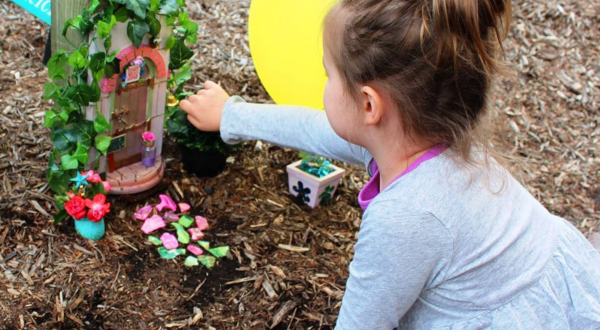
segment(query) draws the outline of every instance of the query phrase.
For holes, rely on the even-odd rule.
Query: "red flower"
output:
[[[69,215],[73,216],[76,220],[79,220],[85,217],[86,212],[85,205],[86,203],[82,197],[78,195],[74,196],[70,200],[65,203],[65,209]]]
[[[98,194],[92,200],[88,199],[85,200],[85,204],[89,209],[87,215],[89,220],[93,222],[97,222],[101,221],[106,214],[110,211],[110,203],[105,203],[106,199],[106,195]]]

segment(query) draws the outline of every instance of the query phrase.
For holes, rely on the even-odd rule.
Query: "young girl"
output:
[[[358,196],[361,207],[365,210],[336,328],[340,330],[447,329],[600,329],[600,256],[579,232],[566,221],[551,214],[489,155],[481,133],[492,74],[499,70],[495,58],[510,15],[510,0],[341,0],[326,17],[324,33],[324,65],[329,76],[324,95],[325,113],[304,108],[246,103],[239,97],[229,97],[223,89],[211,82],[180,105],[194,125],[203,131],[219,131],[227,143],[258,139],[366,166],[372,178]]]

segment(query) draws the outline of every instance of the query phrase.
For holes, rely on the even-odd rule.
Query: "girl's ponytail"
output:
[[[498,70],[496,59],[496,54],[502,47],[502,41],[506,35],[511,14],[510,5],[510,0],[429,0],[424,3],[431,3],[431,8],[426,13],[431,15],[431,19],[424,19],[421,34],[422,38],[434,31],[437,39],[437,45],[429,50],[434,53],[437,62],[451,55],[455,64],[459,56],[471,63],[476,67],[480,67],[487,74],[491,74]],[[422,45],[425,40],[421,39]]]

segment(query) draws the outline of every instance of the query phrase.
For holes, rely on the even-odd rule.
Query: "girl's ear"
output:
[[[380,121],[384,114],[383,100],[381,96],[378,91],[373,88],[369,86],[363,86],[361,89],[361,111],[364,120],[364,124],[368,126],[372,125],[376,125],[380,123]]]

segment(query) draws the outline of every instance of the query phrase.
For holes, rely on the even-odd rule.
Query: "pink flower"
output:
[[[141,65],[144,61],[143,57],[139,56],[138,57],[131,61],[130,64],[131,65]]]
[[[87,175],[87,176],[86,180],[90,183],[97,183],[102,181],[102,180],[99,174],[94,172],[93,170],[90,170],[86,172],[81,172],[81,174],[82,176]]]
[[[154,141],[155,139],[155,137],[153,133],[147,131],[142,134],[142,139],[145,141]]]
[[[111,186],[109,182],[107,181],[101,181],[102,184],[104,188],[105,192],[109,192],[111,190]]]

